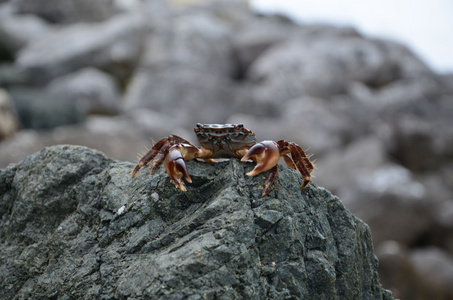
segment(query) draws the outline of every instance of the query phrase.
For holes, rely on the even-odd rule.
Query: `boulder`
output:
[[[337,151],[350,140],[350,137],[354,132],[357,122],[352,117],[348,118],[330,105],[322,99],[313,97],[306,96],[287,101],[287,103],[278,108],[280,112],[281,117],[271,117],[259,115],[266,112],[262,107],[257,107],[242,105],[245,111],[250,112],[250,114],[233,114],[227,119],[228,123],[244,123],[247,127],[255,132],[259,140],[268,139],[276,140],[285,139],[299,144],[305,149],[309,148],[309,152],[316,154],[317,158],[329,153]],[[267,110],[270,115],[272,110]],[[277,109],[273,109],[274,114]]]
[[[141,60],[139,64],[139,68],[150,68],[159,70],[165,67],[178,66],[191,69],[216,76],[224,76],[228,77],[236,72],[236,66],[233,62],[233,49],[230,40],[230,28],[226,22],[214,16],[202,11],[198,11],[190,14],[184,14],[166,19],[165,22],[155,22],[152,33],[147,37]]]
[[[304,191],[299,189],[302,180],[298,172],[281,166],[279,178],[268,197],[260,198],[264,176],[247,177],[243,174],[252,169],[253,163],[241,163],[235,159],[215,164],[192,161],[187,163],[193,182],[185,193],[175,189],[161,165],[151,177],[144,169],[133,180],[130,176],[133,164],[110,160],[100,152],[85,147],[64,145],[46,148],[21,162],[0,171],[0,258],[0,293],[7,298],[73,298],[212,299],[217,298],[240,299],[393,299],[392,294],[381,287],[377,273],[377,263],[368,226],[349,212],[337,197],[312,182]]]
[[[421,273],[425,274],[434,281],[438,282],[439,285],[447,289],[448,289],[450,297],[453,295],[453,256],[448,252],[442,249],[431,246],[419,249],[415,249],[411,254],[410,258],[416,269]]]
[[[3,88],[8,88],[12,86],[23,85],[28,85],[30,82],[28,74],[23,70],[17,67],[15,64],[11,63],[3,63],[1,64],[0,65],[0,86],[5,87]]]
[[[248,70],[246,77],[253,85],[251,89],[252,98],[257,105],[273,105],[276,109],[288,100],[304,96],[311,96],[323,98],[328,98],[344,91],[347,78],[343,73],[340,67],[327,61],[323,56],[316,53],[303,41],[296,40],[278,44],[266,51],[256,58]]]
[[[453,295],[451,291],[451,259],[441,250],[431,247],[416,249],[412,252],[403,245],[395,241],[388,240],[375,249],[380,261],[379,272],[383,284],[391,289],[395,298],[402,299],[421,300],[430,299],[435,300],[452,299]]]
[[[227,116],[236,109],[235,88],[232,81],[225,77],[217,77],[204,72],[180,66],[172,66],[163,68],[159,70],[151,69],[144,69],[137,72],[131,81],[125,96],[124,103],[127,111],[139,109],[151,109],[170,116],[174,119],[167,126],[182,126],[188,128],[192,128],[197,122],[206,123],[222,123],[226,121]]]
[[[149,110],[141,109],[136,111],[132,111],[128,114],[112,117],[92,115],[87,117],[84,123],[69,125],[40,131],[29,129],[20,131],[0,143],[0,168],[4,168],[11,163],[16,163],[45,147],[60,144],[70,144],[83,145],[103,151],[110,157],[122,160],[136,160],[139,154],[145,152],[150,146],[153,140],[158,140],[173,133],[185,137],[193,143],[196,136],[185,130],[188,128],[170,128],[166,125],[171,123],[172,119],[167,116]]]
[[[230,34],[230,26],[219,18],[200,11],[190,14],[181,14],[162,22],[157,23],[153,31],[146,40],[144,50],[139,65],[127,86],[125,94],[125,109],[147,108],[164,113],[174,118],[174,124],[190,127],[199,122],[206,123],[218,123],[225,122],[227,116],[235,109],[235,83],[232,78],[237,72],[237,65],[234,60],[232,45],[229,38]]]
[[[110,0],[101,0],[97,1],[83,0],[12,0],[16,11],[21,14],[35,14],[53,23],[91,22],[102,21],[114,15],[115,9],[114,2]]]
[[[55,79],[51,81],[47,88],[48,93],[66,101],[73,102],[83,114],[117,114],[120,110],[120,89],[117,81],[111,75],[94,68],[85,68]]]
[[[335,191],[343,200],[346,206],[369,225],[373,231],[373,239],[375,247],[388,240],[394,240],[404,245],[416,245],[424,235],[432,229],[436,218],[436,212],[442,203],[439,198],[434,196],[433,191],[441,189],[427,189],[423,181],[419,181],[411,171],[402,166],[388,161],[383,141],[376,137],[371,137],[353,142],[346,148],[330,154],[317,163],[318,168],[317,177],[320,183]]]
[[[4,90],[0,88],[0,141],[16,133],[19,128],[19,124],[18,119],[11,100],[8,93]]]
[[[121,79],[128,70],[134,67],[141,48],[142,33],[145,28],[145,20],[141,15],[134,13],[120,15],[100,23],[79,23],[54,30],[34,40],[18,52],[16,62],[18,66],[30,72],[32,79],[38,84],[45,84],[54,78],[89,66],[102,68],[108,70]]]
[[[34,15],[11,15],[5,14],[0,16],[0,39],[5,46],[13,53],[16,52],[27,44],[45,34],[49,33],[53,29],[45,21]]]
[[[76,104],[54,96],[51,96],[49,93],[39,89],[23,87],[15,87],[9,91],[18,115],[22,128],[45,129],[54,128],[60,126],[77,123],[83,121],[84,116],[78,108]]]

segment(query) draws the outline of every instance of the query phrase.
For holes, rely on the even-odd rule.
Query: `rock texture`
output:
[[[264,178],[260,176],[249,178],[243,175],[253,167],[233,159],[215,164],[192,161],[187,163],[194,183],[188,186],[188,193],[182,193],[173,187],[162,165],[152,177],[142,170],[134,180],[129,177],[133,164],[110,160],[100,152],[85,147],[64,145],[46,148],[21,162],[0,171],[0,237],[1,243],[0,294],[9,299],[40,298],[67,299],[76,298],[119,299],[393,299],[390,293],[382,288],[377,273],[377,263],[368,226],[349,212],[337,197],[312,182],[303,192],[299,188],[301,177],[287,166],[280,169],[280,176],[269,197],[259,198]]]

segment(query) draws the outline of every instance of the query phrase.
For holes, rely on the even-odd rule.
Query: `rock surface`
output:
[[[300,192],[301,177],[287,166],[280,169],[280,175],[269,197],[259,198],[263,182],[262,176],[250,178],[243,175],[253,167],[251,163],[243,164],[234,159],[214,164],[191,161],[187,163],[194,184],[188,184],[188,193],[182,193],[173,187],[162,165],[152,177],[144,170],[134,179],[129,178],[133,164],[110,160],[100,152],[85,147],[64,145],[46,148],[19,163],[0,170],[0,237],[1,243],[0,294],[11,299],[34,298],[159,299],[392,299],[391,293],[382,288],[377,273],[377,263],[368,226],[349,212],[338,198],[314,183]]]

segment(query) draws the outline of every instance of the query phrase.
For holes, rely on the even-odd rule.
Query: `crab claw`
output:
[[[246,174],[248,176],[253,176],[270,169],[277,165],[280,157],[280,152],[278,147],[276,143],[272,141],[263,141],[252,146],[240,161],[246,161],[247,159],[251,159],[257,162],[257,164],[254,169]]]
[[[167,172],[171,178],[171,182],[175,184],[176,187],[182,191],[187,191],[182,179],[183,176],[187,182],[191,183],[192,181],[189,175],[182,155],[178,147],[172,147],[169,152],[165,159],[165,165]]]

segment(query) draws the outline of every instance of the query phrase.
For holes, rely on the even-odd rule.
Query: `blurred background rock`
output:
[[[406,46],[394,41],[367,37],[354,28],[325,25],[301,25],[282,15],[265,15],[253,12],[246,1],[218,1],[110,0],[100,1],[78,0],[1,0],[0,5],[0,168],[18,161],[46,146],[57,144],[78,144],[101,150],[111,157],[132,162],[150,143],[170,134],[178,134],[196,143],[192,129],[196,123],[243,123],[257,134],[258,139],[286,139],[296,142],[313,154],[317,167],[314,173],[316,182],[337,194],[351,211],[370,225],[379,260],[382,284],[401,299],[453,299],[453,82],[453,75],[435,73]]]

